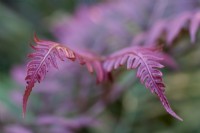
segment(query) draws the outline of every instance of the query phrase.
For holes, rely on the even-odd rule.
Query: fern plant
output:
[[[37,45],[31,47],[36,51],[28,56],[33,59],[28,63],[27,68],[27,74],[26,78],[27,84],[23,99],[23,116],[25,116],[27,101],[30,94],[35,83],[38,82],[40,83],[45,77],[51,65],[55,68],[59,68],[56,62],[56,58],[59,58],[62,62],[66,58],[72,61],[78,60],[81,65],[86,64],[87,68],[89,72],[93,72],[95,68],[96,71],[98,82],[102,82],[106,77],[106,73],[110,73],[113,69],[117,69],[121,65],[127,64],[127,69],[134,69],[138,68],[137,72],[137,76],[140,80],[142,84],[145,84],[146,88],[150,89],[152,93],[156,93],[159,98],[167,112],[176,118],[182,120],[171,108],[165,95],[164,94],[164,90],[165,86],[163,82],[162,76],[162,72],[157,68],[163,68],[164,66],[158,62],[163,59],[159,57],[156,49],[146,48],[136,48],[138,47],[127,48],[117,52],[107,57],[101,58],[96,56],[89,53],[80,54],[74,51],[67,47],[65,47],[60,44],[55,42],[42,40],[38,39],[35,34],[34,40]]]
[[[165,87],[163,80],[163,75],[160,69],[164,67],[163,63],[169,64],[174,62],[171,59],[170,55],[163,56],[164,52],[160,51],[157,47],[161,44],[167,44],[164,46],[170,47],[182,32],[189,31],[191,38],[191,42],[194,43],[196,39],[197,29],[198,31],[200,20],[200,14],[197,10],[195,13],[191,12],[185,12],[169,19],[164,19],[155,23],[150,29],[139,34],[133,39],[132,46],[125,48],[107,56],[100,56],[88,50],[82,51],[76,51],[59,43],[45,40],[39,40],[35,34],[34,41],[36,45],[31,47],[36,51],[29,55],[30,61],[27,66],[27,73],[26,80],[27,84],[23,99],[23,116],[25,116],[28,98],[36,82],[41,82],[45,77],[50,67],[58,68],[56,60],[65,61],[63,60],[78,61],[82,65],[86,66],[89,72],[95,72],[97,76],[97,82],[100,83],[109,79],[110,74],[113,70],[117,69],[121,66],[126,65],[128,70],[137,69],[137,78],[139,78],[141,83],[145,85],[150,91],[158,96],[166,111],[171,115],[179,120],[183,121],[171,108],[169,103],[164,93]],[[141,45],[136,47],[135,45]]]

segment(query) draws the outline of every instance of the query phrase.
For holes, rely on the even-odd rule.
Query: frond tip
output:
[[[63,61],[67,58],[68,59],[72,61],[78,60],[81,65],[86,65],[89,72],[91,72],[95,71],[97,74],[97,80],[98,82],[102,82],[104,80],[105,76],[101,62],[101,58],[87,51],[87,53],[81,52],[79,53],[75,52],[69,48],[58,43],[50,41],[42,40],[38,39],[36,35],[34,37],[34,41],[36,44],[35,46],[31,46],[35,51],[35,52],[28,55],[28,57],[32,59],[31,60],[27,65],[27,75],[25,79],[27,83],[26,89],[23,98],[23,117],[25,116],[26,108],[28,99],[33,87],[36,82],[40,83],[45,77],[47,72],[49,71],[50,66],[53,66],[54,68],[58,68],[57,61],[56,63],[57,58]]]
[[[163,59],[159,57],[156,51],[156,49],[144,48],[137,47],[133,47],[131,48],[127,48],[110,55],[104,63],[104,68],[107,72],[111,72],[113,69],[117,69],[120,65],[125,65],[126,63],[127,69],[136,69],[137,67],[137,76],[140,80],[141,83],[145,85],[146,88],[150,89],[151,92],[157,94],[157,95],[162,103],[166,111],[174,117],[182,121],[182,118],[181,118],[172,110],[166,97],[164,93],[164,90],[165,86],[163,82],[162,76],[162,72],[158,69],[165,67],[159,62]]]

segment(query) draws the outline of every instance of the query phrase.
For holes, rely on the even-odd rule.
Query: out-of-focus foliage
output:
[[[58,0],[60,1],[54,0],[50,2],[47,0],[42,1],[38,0],[29,0],[25,1],[19,0],[2,0],[0,3],[0,43],[1,41],[0,48],[0,71],[3,72],[8,72],[12,65],[17,64],[18,64],[24,60],[26,56],[28,45],[31,41],[34,32],[39,32],[44,34],[49,35],[47,24],[48,26],[48,23],[45,19],[57,11],[59,12],[64,11],[72,12],[73,11],[75,7],[76,1],[72,0]],[[60,10],[55,10],[58,9]]]
[[[130,45],[135,36],[141,33],[148,31],[157,22],[163,19],[168,19],[188,11],[192,12],[198,10],[200,5],[199,0],[101,0],[50,0],[1,0],[0,5],[0,111],[0,132],[7,133],[39,133],[43,132],[54,133],[112,133],[153,132],[179,132],[183,133],[194,132],[200,132],[199,123],[200,115],[199,111],[200,103],[200,72],[199,68],[200,64],[199,58],[200,54],[199,37],[198,35],[196,45],[190,45],[189,35],[184,33],[179,36],[179,41],[170,49],[163,49],[177,60],[179,67],[177,71],[166,68],[164,72],[164,80],[167,87],[165,92],[172,106],[175,110],[184,120],[182,123],[169,116],[162,107],[158,99],[150,94],[135,78],[135,72],[119,70],[114,72],[114,84],[109,83],[105,83],[101,85],[96,85],[94,75],[90,75],[76,64],[58,62],[59,66],[59,71],[51,70],[44,82],[34,88],[30,101],[26,118],[22,119],[21,111],[22,97],[25,86],[25,79],[26,66],[22,65],[25,62],[26,54],[31,49],[27,49],[32,39],[33,33],[36,32],[49,39],[53,38],[59,42],[66,44],[74,48],[88,48],[100,54],[109,54],[115,51]],[[3,74],[6,70],[10,74]]]
[[[13,11],[9,10],[10,9],[0,4],[0,44],[1,42],[0,47],[0,71],[6,71],[10,69],[12,65],[20,62],[20,59],[24,58],[23,56],[25,55],[27,48],[27,43],[30,37],[31,24],[30,24],[24,19]]]

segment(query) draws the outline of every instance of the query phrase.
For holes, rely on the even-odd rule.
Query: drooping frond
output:
[[[141,83],[145,85],[145,87],[151,90],[151,92],[157,94],[157,95],[162,103],[167,112],[176,118],[180,120],[182,120],[171,108],[167,99],[164,93],[165,86],[163,82],[162,76],[162,72],[158,69],[164,67],[163,65],[159,63],[162,59],[163,58],[158,57],[158,54],[156,53],[156,49],[134,47],[130,48],[127,48],[117,52],[111,55],[105,60],[104,65],[104,69],[108,72],[113,71],[111,70],[116,69],[120,66],[126,64],[128,70],[129,69],[136,69],[137,67],[137,76],[140,80]]]
[[[31,60],[27,65],[27,75],[25,79],[27,83],[26,89],[23,98],[23,116],[25,116],[26,109],[28,98],[36,82],[40,82],[45,78],[46,74],[51,66],[55,68],[59,68],[58,67],[56,60],[59,59],[63,62],[66,58],[72,61],[78,60],[81,65],[86,65],[87,68],[89,72],[93,72],[95,71],[97,75],[97,80],[98,82],[102,82],[105,76],[101,62],[101,58],[97,56],[87,51],[88,52],[81,52],[79,53],[75,52],[69,48],[55,42],[43,40],[38,39],[35,34],[34,41],[36,45],[31,47],[35,50],[35,52],[27,56],[32,59]]]

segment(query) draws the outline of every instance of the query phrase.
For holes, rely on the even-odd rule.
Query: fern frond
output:
[[[33,88],[35,83],[38,82],[40,83],[45,77],[47,72],[48,72],[50,67],[58,68],[57,61],[56,63],[57,58],[63,61],[67,58],[68,59],[72,61],[78,60],[81,65],[85,64],[89,72],[93,72],[95,71],[97,75],[97,82],[101,82],[104,80],[105,74],[104,70],[103,69],[100,57],[97,56],[87,51],[87,53],[85,52],[81,52],[79,53],[75,52],[69,48],[55,42],[43,40],[38,39],[35,34],[34,38],[34,42],[37,44],[35,46],[31,46],[35,51],[35,52],[27,56],[32,59],[31,60],[27,65],[27,75],[25,79],[27,83],[26,89],[23,98],[23,116],[25,116],[26,109],[28,98]]]
[[[154,46],[158,44],[160,40],[161,40],[167,44],[167,46],[171,46],[173,44],[174,40],[176,40],[183,30],[184,31],[188,31],[190,35],[190,39],[191,43],[195,43],[196,39],[196,35],[200,25],[200,11],[198,11],[194,13],[192,12],[185,12],[177,16],[173,17],[169,19],[163,19],[159,21],[156,22],[152,27],[152,28],[147,31],[144,32],[135,37],[135,38],[133,41],[133,45],[137,45]]]
[[[111,55],[105,60],[104,65],[104,69],[108,72],[113,71],[111,70],[116,69],[120,66],[126,64],[128,70],[129,69],[136,69],[137,67],[137,76],[140,80],[141,83],[145,85],[145,87],[151,90],[151,92],[157,94],[164,107],[167,112],[176,118],[182,121],[182,119],[172,110],[166,97],[164,93],[164,90],[165,86],[163,82],[162,76],[162,72],[158,69],[164,67],[163,65],[158,62],[162,60],[155,52],[156,49],[134,47],[130,48],[126,48]]]

